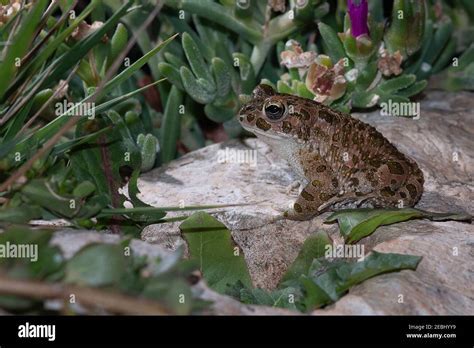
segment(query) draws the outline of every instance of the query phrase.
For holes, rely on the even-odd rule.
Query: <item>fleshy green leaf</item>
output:
[[[422,80],[413,84],[406,88],[399,90],[397,93],[398,96],[406,97],[410,97],[416,95],[424,90],[427,85],[427,81],[426,80]]]
[[[125,26],[121,23],[119,23],[111,39],[111,43],[109,59],[108,61],[110,66],[113,62],[119,55],[126,46],[128,41],[128,32]]]
[[[250,61],[247,56],[241,53],[234,53],[233,55],[234,61],[238,63],[238,66],[240,74],[241,84],[241,89],[240,93],[245,94],[250,94],[254,88],[256,83],[256,77],[254,69]]]
[[[343,45],[340,40],[335,31],[331,27],[321,22],[318,25],[321,36],[323,38],[326,48],[327,48],[327,52],[331,59],[334,64],[346,56]]]
[[[204,109],[206,116],[210,119],[215,122],[221,123],[230,120],[235,116],[235,112],[233,108],[229,108],[216,106],[212,104],[207,104]]]
[[[278,93],[292,94],[293,92],[292,88],[286,83],[280,80],[278,81],[277,82],[277,89]]]
[[[197,102],[203,104],[207,104],[213,101],[215,97],[215,89],[212,89],[212,86],[208,84],[206,80],[202,79],[196,79],[190,70],[186,67],[181,67],[180,72],[181,77],[183,85],[187,93]]]
[[[222,59],[216,57],[212,59],[211,69],[216,83],[217,96],[221,97],[225,97],[230,93],[231,89],[231,82],[232,78],[230,70],[226,64]]]
[[[178,69],[172,65],[164,62],[160,62],[158,65],[158,68],[161,74],[165,77],[166,77],[169,82],[181,90],[185,90],[184,89],[181,79],[180,73]]]
[[[152,169],[154,165],[156,157],[156,150],[158,142],[157,138],[151,134],[143,135],[145,134],[140,134],[137,139],[137,143],[140,148],[141,152],[142,159],[141,164],[141,171],[144,172],[148,171]]]
[[[204,212],[197,212],[184,221],[180,226],[180,229],[188,243],[191,259],[197,261],[204,278],[210,287],[216,291],[224,294],[227,286],[235,284],[239,281],[246,287],[250,287],[252,283],[242,251],[233,242],[230,231],[220,222],[210,215]]]
[[[89,244],[83,248],[78,252],[67,262],[65,270],[65,281],[71,283],[82,285],[97,286],[104,286],[117,284],[124,274],[125,262],[124,252],[123,248],[118,245],[108,244]]]
[[[190,35],[185,31],[182,36],[182,46],[188,61],[194,74],[198,79],[201,78],[208,81],[213,83],[212,75],[211,74],[198,47]]]
[[[392,93],[399,90],[407,87],[414,83],[416,80],[416,76],[414,75],[402,75],[397,77],[389,79],[380,83],[378,87],[380,90],[386,93]]]

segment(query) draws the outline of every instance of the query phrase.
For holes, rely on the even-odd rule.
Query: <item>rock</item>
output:
[[[289,195],[285,192],[294,179],[289,166],[277,158],[265,144],[255,139],[248,139],[244,141],[235,140],[209,146],[186,155],[164,167],[156,169],[141,176],[138,184],[142,200],[155,206],[230,204],[247,204],[241,206],[210,210],[213,214],[229,228],[235,241],[243,249],[255,287],[274,289],[283,274],[297,255],[305,239],[318,231],[326,231],[338,244],[342,241],[336,224],[324,224],[327,213],[309,221],[299,222],[283,220],[272,224],[271,220],[296,199],[296,189]],[[360,241],[365,247],[366,252],[372,250],[420,255],[424,257],[416,271],[404,271],[376,277],[352,288],[348,294],[335,304],[313,312],[316,314],[474,314],[473,270],[474,266],[474,229],[472,225],[458,222],[437,222],[415,220],[380,228],[371,236]],[[374,126],[402,151],[416,160],[425,174],[425,191],[418,206],[423,209],[442,212],[462,212],[472,214],[474,210],[474,188],[472,174],[474,170],[473,138],[474,128],[472,113],[474,101],[470,93],[447,94],[433,90],[421,104],[421,116],[418,120],[396,117],[381,116],[379,111],[353,116]],[[172,250],[182,243],[178,222],[148,226],[141,235],[144,240]],[[226,155],[241,154],[246,163],[221,163]],[[184,213],[170,213],[170,218]]]

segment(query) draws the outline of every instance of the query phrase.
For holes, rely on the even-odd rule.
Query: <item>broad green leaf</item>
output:
[[[332,302],[331,297],[326,293],[324,289],[319,286],[319,285],[306,275],[302,275],[299,280],[299,281],[304,292],[304,295],[300,303],[300,310],[307,312],[313,309],[319,308],[323,306]]]
[[[422,40],[422,48],[421,46],[419,57],[416,55],[417,58],[416,61],[404,67],[404,73],[409,74],[420,73],[420,68],[425,59],[429,52],[433,36],[434,34],[433,21],[429,19],[425,21],[425,25],[424,32]],[[410,57],[411,60],[416,57]]]
[[[0,234],[0,269],[13,278],[27,278],[42,279],[51,276],[56,272],[60,271],[63,263],[63,258],[58,247],[49,245],[52,235],[52,231],[42,230],[33,230],[23,227],[13,227]],[[12,246],[16,246],[17,252],[21,251],[20,247],[28,253],[19,258],[20,254],[13,257],[7,253],[12,251]]]
[[[204,58],[206,60],[210,61],[215,55],[212,47],[212,41],[204,42],[191,26],[188,24],[186,20],[183,20],[175,16],[166,16],[166,18],[172,25],[175,32],[182,33],[186,33],[190,36],[197,47],[200,53]],[[180,51],[183,47],[182,43],[181,46]],[[172,53],[177,53],[176,51]]]
[[[37,279],[56,280],[62,276],[62,269],[64,260],[58,247],[48,245],[53,232],[44,230],[33,230],[23,227],[13,227],[0,234],[0,273],[14,279]],[[12,311],[24,311],[39,303],[37,300],[11,295],[0,295],[0,307]],[[29,252],[22,257],[12,256],[13,246],[15,246],[17,251]],[[8,248],[10,254],[6,254]]]
[[[97,287],[117,284],[120,280],[124,273],[124,269],[126,264],[123,248],[119,245],[107,244],[89,244],[77,252],[67,263],[65,269],[65,282]]]
[[[170,279],[162,277],[148,281],[143,290],[141,296],[165,303],[176,315],[183,315],[190,314],[193,306],[193,296],[189,284],[183,279],[178,278]]]
[[[258,288],[254,288],[250,289],[243,286],[239,282],[239,284],[229,289],[228,294],[236,298],[240,301],[246,304],[264,305],[264,306],[284,308],[294,310],[298,310],[297,304],[299,299],[301,296],[301,292],[299,288],[288,287],[272,291],[268,291]]]
[[[77,214],[81,206],[78,200],[77,200],[72,196],[61,196],[56,193],[50,183],[49,183],[44,179],[33,179],[24,186],[21,192],[24,197],[31,203],[38,205],[46,209],[63,217],[72,218]],[[71,205],[71,201],[73,201],[73,205]]]
[[[340,228],[340,233],[344,236],[346,243],[354,243],[365,237],[373,233],[379,226],[391,224],[417,218],[426,218],[435,221],[453,220],[460,221],[472,221],[472,216],[462,214],[450,213],[437,213],[425,211],[413,208],[404,208],[402,209],[352,209],[342,210],[334,213],[327,218],[325,222],[333,222],[337,220]]]
[[[181,231],[188,244],[191,259],[197,261],[204,278],[209,286],[216,291],[221,293],[225,293],[227,287],[240,281],[245,287],[251,287],[252,283],[250,276],[242,251],[234,243],[230,231],[220,222],[210,215],[204,212],[197,212],[184,221],[180,226]]]
[[[391,253],[385,254],[374,251],[362,261],[358,262],[350,262],[343,260],[329,260],[322,258],[314,261],[308,275],[315,284],[333,301],[337,300],[351,287],[359,283],[376,275],[406,269],[415,270],[422,257],[417,256]]]
[[[307,274],[312,264],[313,260],[325,256],[326,246],[328,245],[332,245],[331,241],[328,237],[326,233],[320,232],[315,235],[308,237],[305,241],[297,257],[290,266],[280,281],[281,285],[288,281],[295,280],[299,278],[303,274]]]
[[[0,209],[0,223],[6,222],[13,223],[24,224],[28,223],[31,219],[37,219],[41,218],[41,210],[39,206],[35,205],[21,205],[23,206],[4,208]]]
[[[115,207],[121,207],[126,198],[117,191],[122,185],[122,180],[121,169],[132,168],[130,169],[139,168],[141,164],[141,156],[139,148],[131,138],[126,134],[120,133],[127,127],[114,127],[108,132],[100,136],[94,144],[88,144],[85,146],[77,146],[69,154],[71,166],[74,174],[78,181],[89,181],[94,184],[98,195],[105,195],[108,199],[109,204]],[[88,129],[93,128],[106,128],[111,125],[111,120],[107,118],[102,118],[93,120],[84,120],[76,126],[76,136],[82,136],[88,133]],[[121,118],[119,122],[124,122]]]

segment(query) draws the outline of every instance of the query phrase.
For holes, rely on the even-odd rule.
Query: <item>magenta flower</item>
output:
[[[367,24],[368,12],[368,5],[367,0],[348,0],[348,10],[351,23],[351,32],[352,36],[356,38],[362,35],[370,33],[369,32]]]

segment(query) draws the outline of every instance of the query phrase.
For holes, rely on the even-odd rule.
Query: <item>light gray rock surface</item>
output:
[[[138,184],[142,200],[156,206],[227,204],[243,203],[248,205],[211,210],[230,229],[235,241],[243,250],[255,286],[267,289],[274,288],[285,271],[297,255],[305,238],[324,229],[337,244],[342,242],[337,225],[324,223],[327,213],[310,221],[301,222],[289,221],[270,222],[296,198],[297,191],[285,192],[294,179],[288,165],[277,158],[266,145],[254,139],[249,139],[242,142],[236,140],[210,146],[188,154],[164,167],[142,175]],[[335,304],[313,312],[316,314],[474,314],[474,227],[470,224],[455,222],[433,222],[425,220],[415,220],[379,228],[372,236],[362,240],[366,251],[396,252],[424,256],[416,272],[406,271],[379,276],[352,288],[349,293]],[[421,103],[421,116],[419,120],[382,116],[377,112],[353,115],[374,126],[402,151],[415,159],[425,174],[425,191],[418,207],[439,212],[462,212],[474,214],[474,117],[474,99],[471,93],[447,94],[433,91]],[[183,243],[179,231],[179,223],[151,225],[143,231],[141,239],[171,250]],[[247,163],[221,163],[225,152],[249,156]],[[233,301],[228,312],[251,314]],[[280,314],[280,310],[265,309],[264,314]]]

